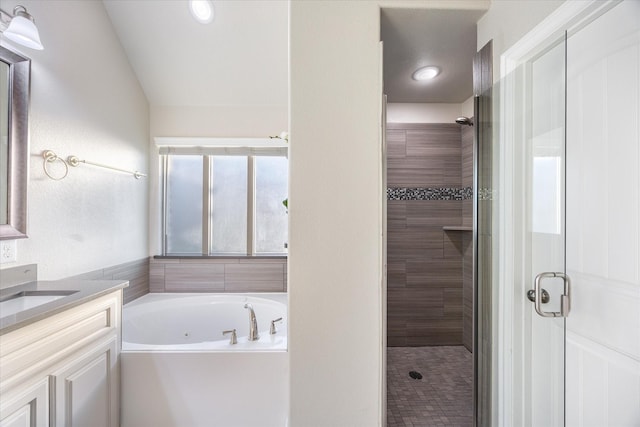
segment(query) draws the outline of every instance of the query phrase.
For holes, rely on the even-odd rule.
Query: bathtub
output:
[[[151,293],[123,306],[123,336],[121,360],[121,427],[197,427],[201,426],[248,427],[282,427],[287,424],[288,404],[288,370],[286,294],[169,294]],[[249,311],[243,307],[248,302],[254,307],[260,338],[256,341],[249,341]],[[222,331],[236,328],[238,344],[231,344],[229,335],[223,337]],[[284,321],[276,323],[277,333],[270,334],[270,321],[281,317]]]

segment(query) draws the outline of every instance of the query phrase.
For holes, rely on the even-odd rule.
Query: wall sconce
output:
[[[40,40],[40,36],[33,17],[29,14],[24,6],[18,5],[13,9],[13,15],[10,14],[0,9],[0,30],[5,37],[10,40],[23,46],[38,50],[42,50],[43,46]]]

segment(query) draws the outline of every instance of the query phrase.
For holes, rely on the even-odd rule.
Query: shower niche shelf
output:
[[[451,231],[458,231],[463,232],[467,231],[469,232],[473,231],[473,228],[470,226],[443,226],[442,228],[444,232]]]

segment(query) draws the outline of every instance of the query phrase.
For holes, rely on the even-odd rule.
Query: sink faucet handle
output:
[[[283,321],[283,318],[281,317],[271,321],[270,330],[270,334],[274,335],[277,331],[277,327],[276,329],[275,323],[278,323]]]
[[[237,336],[236,329],[231,329],[233,330],[227,330],[222,332],[223,336],[231,333],[230,344],[237,344]]]

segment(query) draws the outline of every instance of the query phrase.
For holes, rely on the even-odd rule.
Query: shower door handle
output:
[[[534,284],[534,306],[537,313],[543,317],[567,317],[570,310],[571,284],[569,276],[560,272],[545,272],[537,275]],[[541,282],[546,278],[561,278],[564,283],[564,292],[561,296],[560,307],[560,312],[547,312],[542,309],[543,297],[543,291]]]

